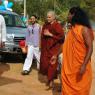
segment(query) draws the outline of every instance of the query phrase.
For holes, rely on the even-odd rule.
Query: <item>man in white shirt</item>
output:
[[[0,16],[0,48],[1,48],[5,45],[6,37],[6,26],[4,18],[1,14]]]
[[[30,26],[29,24],[27,29],[26,36],[26,45],[28,48],[27,56],[25,60],[23,68],[22,75],[28,75],[30,71],[31,66],[33,62],[31,61],[33,61],[33,57],[35,57],[37,60],[37,69],[39,69],[40,57],[39,45],[40,43],[40,26],[37,22],[36,24],[37,17],[34,15],[32,15],[30,21],[32,23]]]

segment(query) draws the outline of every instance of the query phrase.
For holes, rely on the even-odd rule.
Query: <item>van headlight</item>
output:
[[[11,34],[7,34],[7,42],[13,42],[14,36]]]

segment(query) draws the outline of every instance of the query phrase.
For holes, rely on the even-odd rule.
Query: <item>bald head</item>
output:
[[[49,11],[47,14],[47,20],[49,23],[53,22],[56,18],[55,12],[53,11]]]

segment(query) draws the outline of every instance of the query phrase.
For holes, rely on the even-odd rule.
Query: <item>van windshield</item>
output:
[[[6,14],[2,14],[4,17],[6,24],[6,26],[13,27],[25,27],[26,29],[26,27],[25,23],[21,20],[20,16],[16,15]]]

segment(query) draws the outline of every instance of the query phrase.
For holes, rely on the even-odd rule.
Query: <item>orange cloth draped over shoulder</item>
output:
[[[71,28],[67,35],[65,42],[63,46],[63,57],[62,72],[61,71],[62,75],[62,95],[89,95],[90,87],[91,87],[92,77],[91,61],[90,59],[88,65],[87,63],[86,71],[83,76],[81,80],[79,81],[77,81],[78,71],[79,73],[80,68],[84,61],[85,55],[86,57],[87,48],[86,48],[84,40],[82,34],[82,29],[85,27],[81,25],[75,25],[75,26]],[[92,32],[90,31],[88,32],[91,32],[92,38],[93,38]]]

